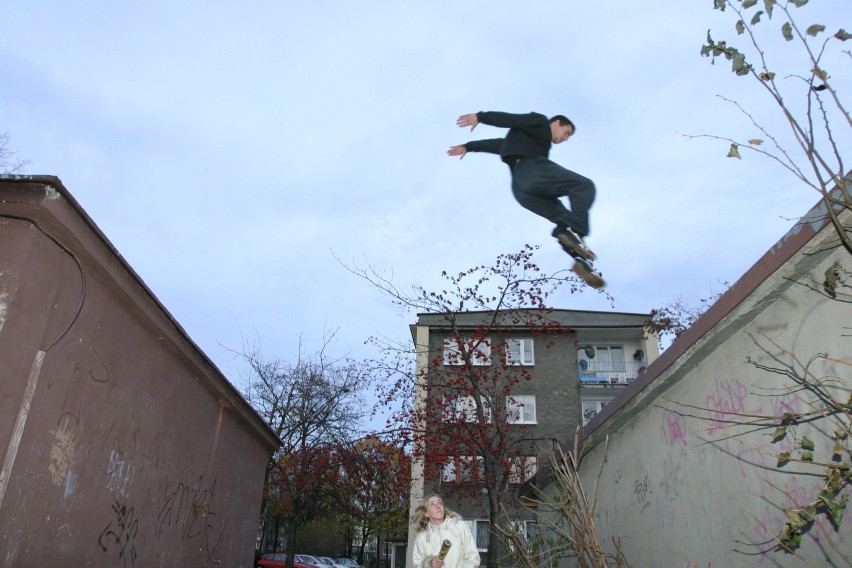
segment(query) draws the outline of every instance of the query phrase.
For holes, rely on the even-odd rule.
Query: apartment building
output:
[[[456,420],[456,434],[450,434],[449,452],[459,451],[457,455],[443,455],[422,447],[422,454],[431,458],[414,460],[411,512],[426,494],[439,493],[447,506],[461,514],[470,526],[484,562],[489,547],[490,513],[493,509],[485,479],[486,459],[490,448],[464,447],[464,430],[478,418],[488,425],[495,444],[518,448],[505,462],[507,489],[503,491],[500,506],[514,522],[520,523],[528,532],[536,530],[531,513],[518,503],[517,489],[547,461],[556,443],[571,439],[577,426],[585,424],[643,372],[647,365],[660,354],[656,336],[647,336],[644,327],[649,314],[561,310],[515,310],[499,312],[468,312],[448,314],[420,314],[410,330],[418,350],[416,408],[440,407],[440,411],[420,412],[425,428],[437,428],[435,422]],[[473,396],[474,390],[463,377],[467,370],[484,396]],[[440,461],[439,467],[430,466],[430,461]]]

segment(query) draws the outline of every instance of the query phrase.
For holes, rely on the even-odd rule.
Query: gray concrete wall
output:
[[[607,461],[600,478],[597,529],[613,550],[608,538],[618,536],[630,566],[714,567],[801,566],[802,561],[774,547],[772,540],[787,520],[784,508],[813,501],[822,486],[823,468],[791,464],[779,470],[774,455],[792,449],[791,437],[778,444],[771,443],[773,428],[759,430],[731,425],[755,415],[781,418],[785,412],[807,412],[814,397],[790,389],[794,382],[783,374],[759,369],[748,361],[778,369],[796,368],[821,352],[829,357],[814,359],[809,369],[814,378],[835,381],[833,390],[841,401],[849,401],[852,354],[851,256],[841,248],[831,247],[832,231],[813,232],[820,222],[816,210],[813,224],[796,227],[724,296],[700,321],[650,368],[644,380],[630,386],[619,401],[588,425],[585,444],[592,449],[585,459],[582,473],[586,488],[592,488],[604,454],[604,439],[609,438]],[[852,558],[852,513],[846,512],[839,532],[822,516],[804,539],[799,553],[817,566],[846,566],[839,553]],[[817,444],[816,460],[831,462],[831,434],[836,426],[831,424],[825,433],[810,425],[799,430]],[[846,270],[846,286],[836,300],[828,297],[822,286],[826,272],[836,261]],[[841,552],[830,549],[828,535]]]
[[[277,445],[274,435],[165,310],[55,178],[0,179],[0,457],[0,567],[56,566],[252,566],[266,458]]]

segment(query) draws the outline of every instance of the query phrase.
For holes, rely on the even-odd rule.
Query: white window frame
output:
[[[537,457],[533,456],[518,456],[511,461],[509,484],[520,485],[529,480],[538,470],[537,463]]]
[[[459,478],[458,483],[477,483],[484,482],[484,459],[479,456],[459,456]]]
[[[517,520],[515,521],[510,521],[511,528],[517,531],[522,536],[528,550],[530,550],[530,538],[540,534],[540,526],[535,520]],[[514,550],[513,544],[509,543],[510,550]]]
[[[511,395],[506,397],[506,412],[507,422],[511,424],[537,424],[537,404],[535,395]]]
[[[578,352],[578,360],[582,366],[584,360],[588,371],[585,373],[589,376],[604,376],[608,377],[613,374],[624,373],[626,370],[626,362],[624,357],[626,350],[624,344],[601,344],[599,345],[589,345],[594,351],[595,356],[591,359],[586,355],[582,347]]]
[[[474,366],[491,366],[491,341],[489,336],[481,339],[475,338],[463,338],[462,340],[465,344],[466,349],[472,352],[471,363]],[[465,364],[461,355],[461,351],[458,340],[453,337],[444,338],[443,345],[443,364],[446,366],[460,366]],[[476,347],[474,351],[474,344]]]
[[[473,396],[459,396],[445,403],[444,422],[453,422],[462,420],[466,423],[477,423],[478,419],[475,401]],[[491,423],[492,417],[492,411],[488,400],[484,396],[482,398],[485,423]]]
[[[465,519],[464,521],[471,531],[473,541],[476,545],[479,552],[485,552],[489,549],[487,547],[490,531],[490,522],[487,520],[469,520]],[[481,546],[478,536],[480,530],[484,530],[484,546]]]
[[[599,414],[608,403],[608,400],[582,400],[581,404],[582,422],[583,426],[587,425],[597,414]],[[588,417],[586,415],[587,408],[593,408],[595,413]]]
[[[507,338],[505,344],[506,364],[510,366],[534,366],[534,346],[533,339],[529,338]]]
[[[455,457],[451,457],[442,469],[441,480],[442,484],[453,483],[458,483],[457,461]]]
[[[442,469],[441,480],[442,484],[465,484],[480,483],[484,481],[484,459],[479,456],[451,456]],[[474,479],[474,462],[476,465],[476,479]]]

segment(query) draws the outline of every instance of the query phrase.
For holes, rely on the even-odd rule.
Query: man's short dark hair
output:
[[[558,121],[561,126],[570,125],[572,129],[572,133],[576,131],[576,127],[572,121],[563,115],[554,115],[550,120],[550,122]]]

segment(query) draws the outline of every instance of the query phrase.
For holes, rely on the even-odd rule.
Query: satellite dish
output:
[[[583,349],[585,354],[587,358],[591,359],[595,357],[595,352],[594,348],[590,345],[586,345]]]
[[[588,362],[585,360],[580,360],[579,363],[581,370],[585,372],[588,368]]]

